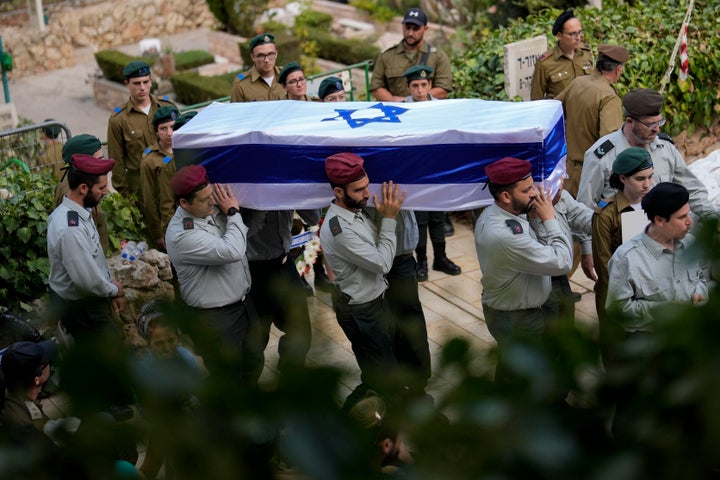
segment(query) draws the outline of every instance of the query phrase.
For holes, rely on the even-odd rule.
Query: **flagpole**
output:
[[[685,28],[689,23],[693,7],[694,7],[694,0],[690,0],[690,2],[683,21],[669,62],[669,66],[661,82],[661,86],[659,90],[659,94],[663,94],[670,80],[671,74],[674,69],[677,55]]]

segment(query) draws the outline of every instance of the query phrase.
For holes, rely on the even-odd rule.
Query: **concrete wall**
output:
[[[209,28],[217,24],[204,1],[190,0],[125,0],[108,2],[80,8],[65,7],[52,13],[45,33],[30,27],[7,26],[3,28],[3,48],[12,53],[14,64],[10,77],[15,79],[52,70],[74,66],[73,50],[77,47],[90,47],[96,51],[137,42],[144,38],[157,37],[202,28]]]

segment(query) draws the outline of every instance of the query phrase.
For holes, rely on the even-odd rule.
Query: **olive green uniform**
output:
[[[275,66],[275,74],[273,79],[272,86],[268,86],[255,67],[254,65],[242,79],[236,78],[232,87],[231,102],[242,102],[263,101],[282,100],[286,99],[286,92],[283,86],[278,83],[279,68]]]
[[[565,183],[565,188],[574,198],[577,194],[585,152],[591,145],[601,137],[617,130],[623,124],[623,116],[621,99],[615,88],[601,73],[596,71],[590,76],[583,76],[572,81],[569,86],[558,95],[555,99],[562,101],[565,113],[567,149],[567,171],[569,178]]]
[[[43,167],[52,167],[55,177],[59,179],[62,174],[61,169],[64,165],[62,154],[63,143],[58,140],[54,140],[48,144],[41,154],[38,160],[38,166]]]
[[[407,79],[402,75],[411,67],[422,63],[434,69],[432,84],[433,88],[439,87],[449,92],[452,90],[452,74],[449,57],[441,50],[423,41],[417,50],[413,51],[406,50],[402,42],[386,50],[377,57],[373,71],[372,79],[369,86],[370,91],[380,88],[386,88],[392,95],[406,97],[410,94],[407,84]],[[421,61],[426,56],[425,63]]]
[[[594,265],[597,276],[597,280],[594,287],[596,295],[596,307],[599,317],[604,317],[609,275],[608,266],[611,256],[622,243],[622,228],[621,213],[630,212],[634,210],[623,194],[620,192],[615,195],[598,203],[592,218],[592,249]]]
[[[110,253],[110,248],[109,235],[105,213],[99,205],[91,209],[91,215],[94,221],[99,237],[100,243],[105,253]],[[70,190],[66,175],[56,187],[55,192],[55,206],[58,206],[62,203],[65,196]]]
[[[145,149],[140,168],[140,180],[142,188],[143,200],[142,208],[144,219],[152,240],[156,243],[164,237],[169,222],[176,210],[174,196],[170,187],[170,179],[176,171],[174,160],[172,153],[163,152],[157,143]]]
[[[531,100],[537,100],[546,98],[553,99],[569,85],[571,81],[577,77],[591,74],[594,69],[594,59],[589,45],[583,43],[575,52],[572,59],[568,58],[560,49],[559,45],[545,52],[539,59],[535,65],[531,87]]]
[[[140,165],[144,149],[158,141],[152,122],[153,115],[161,106],[175,106],[168,99],[157,99],[151,95],[151,103],[148,115],[134,106],[129,99],[122,107],[117,107],[109,119],[107,138],[108,154],[115,162],[115,166],[112,171],[112,187],[124,196],[131,193],[137,195],[138,205],[142,205],[142,192],[140,182]]]

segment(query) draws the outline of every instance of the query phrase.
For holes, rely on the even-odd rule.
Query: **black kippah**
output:
[[[681,185],[669,182],[661,182],[653,187],[643,198],[641,202],[641,206],[650,220],[657,216],[668,219],[689,201],[689,193],[685,187]]]
[[[552,35],[556,35],[563,30],[564,24],[569,20],[575,17],[573,9],[568,9],[557,17],[553,26],[552,31]]]

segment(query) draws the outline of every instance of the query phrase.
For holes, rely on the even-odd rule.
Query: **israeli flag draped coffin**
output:
[[[486,186],[484,166],[506,156],[531,160],[534,180],[557,187],[564,174],[566,149],[562,106],[559,101],[547,100],[528,102],[498,102],[467,99],[410,103],[357,102],[329,103],[293,101],[211,104],[174,134],[173,143],[177,168],[193,163],[205,166],[212,182],[230,184],[242,206],[257,209],[307,209],[327,206],[334,197],[323,167],[325,158],[338,152],[353,152],[364,158],[372,193],[379,195],[382,182],[392,180],[409,192],[403,208],[422,210],[466,210],[490,204],[492,199]]]

